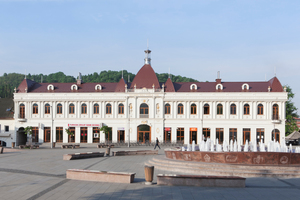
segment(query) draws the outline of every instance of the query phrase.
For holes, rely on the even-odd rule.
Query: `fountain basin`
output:
[[[252,165],[269,165],[274,166],[278,165],[283,166],[291,166],[300,165],[300,153],[293,153],[271,152],[215,152],[193,151],[178,151],[170,149],[166,149],[165,152],[166,157],[170,159],[188,161],[202,162],[211,163],[224,163],[229,164]]]

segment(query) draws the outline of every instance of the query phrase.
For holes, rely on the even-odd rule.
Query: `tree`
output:
[[[107,126],[102,126],[99,130],[99,131],[103,131],[105,135],[105,140],[107,143],[108,139],[108,135],[110,131],[111,133],[111,128]]]
[[[287,85],[286,86],[286,90],[288,93],[288,100],[286,103],[286,119],[285,132],[286,136],[290,134],[295,131],[298,131],[299,129],[297,126],[295,118],[298,118],[299,116],[297,113],[297,109],[293,102],[292,103],[293,96],[294,98],[294,93],[293,93],[291,88]]]

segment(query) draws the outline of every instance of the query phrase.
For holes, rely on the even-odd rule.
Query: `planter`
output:
[[[151,185],[153,180],[154,170],[154,166],[147,166],[147,164],[144,168],[145,173],[145,177],[146,183],[144,184],[148,185]]]
[[[12,148],[16,147],[15,146],[15,142],[12,142],[11,145]]]

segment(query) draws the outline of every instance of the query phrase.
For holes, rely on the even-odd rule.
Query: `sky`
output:
[[[156,73],[166,73],[170,70],[172,74],[184,76],[201,81],[214,81],[217,77],[217,72],[220,71],[222,81],[263,81],[271,79],[276,75],[282,85],[289,85],[295,95],[293,100],[300,115],[300,89],[299,85],[300,69],[300,1],[258,0],[158,0],[144,1],[136,0],[0,0],[0,77],[5,73],[49,74],[61,71],[68,75],[77,76],[79,71],[84,75],[105,70],[112,70],[119,71],[123,69],[136,74],[144,63],[144,51],[147,47],[147,39],[151,52],[151,64]]]

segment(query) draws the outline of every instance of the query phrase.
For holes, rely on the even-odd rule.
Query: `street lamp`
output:
[[[50,113],[51,111],[51,133],[50,137],[51,141],[51,150],[53,147],[53,112],[52,105],[49,107],[51,108]]]
[[[129,121],[128,134],[128,148],[130,148],[130,104],[128,107],[128,117]]]

